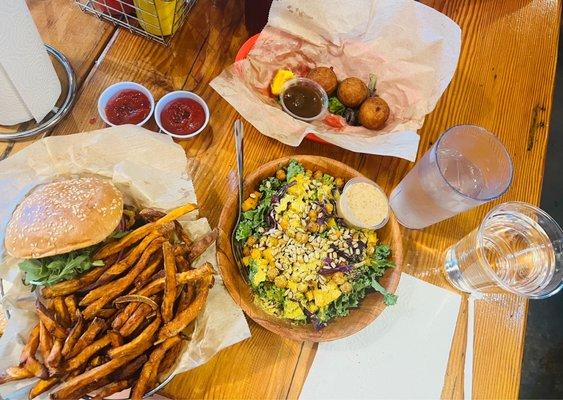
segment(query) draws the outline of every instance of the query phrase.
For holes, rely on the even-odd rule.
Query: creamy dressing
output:
[[[371,228],[381,223],[387,218],[389,211],[388,200],[385,194],[374,186],[365,182],[359,182],[347,187],[342,196],[344,201],[347,206],[343,211],[352,215],[347,216],[351,221],[364,228]]]

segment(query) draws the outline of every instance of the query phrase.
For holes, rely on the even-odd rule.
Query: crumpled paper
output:
[[[79,174],[95,174],[109,178],[124,194],[128,203],[143,207],[151,207],[167,210],[186,203],[197,202],[192,182],[186,171],[187,161],[184,151],[167,136],[154,133],[139,127],[129,125],[66,136],[48,137],[33,144],[0,163],[0,276],[4,281],[5,295],[2,299],[2,305],[11,314],[4,334],[0,339],[0,370],[17,364],[22,349],[30,330],[37,321],[33,308],[35,297],[23,283],[17,260],[7,255],[3,244],[5,229],[13,211],[30,190],[39,184],[65,176]],[[220,350],[250,337],[250,332],[245,318],[241,310],[233,301],[222,284],[221,276],[216,274],[214,287],[210,291],[206,306],[195,322],[192,336],[172,373],[174,375],[194,368],[205,363]],[[193,240],[210,231],[210,226],[205,218],[198,218],[197,210],[179,219]],[[28,396],[24,393],[36,381],[32,379],[0,385],[0,399],[16,399]],[[218,272],[215,246],[211,246],[194,264],[199,265],[209,261]],[[122,393],[115,398],[127,398],[127,393]],[[38,398],[48,398],[48,392]]]
[[[260,132],[291,146],[298,146],[308,133],[313,133],[327,142],[355,152],[395,156],[413,161],[416,157],[419,139],[416,131],[423,125],[426,114],[431,112],[453,77],[459,57],[461,42],[461,30],[457,24],[436,10],[411,0],[357,0],[346,2],[338,0],[273,0],[268,23],[248,57],[230,66],[211,82],[211,86]],[[268,96],[268,87],[276,69],[289,67],[295,71],[306,71],[316,66],[333,66],[338,79],[355,76],[368,83],[370,73],[377,76],[377,93],[390,104],[391,115],[385,127],[380,132],[351,126],[337,129],[331,127],[321,120],[310,123],[297,120],[285,113],[274,99]]]

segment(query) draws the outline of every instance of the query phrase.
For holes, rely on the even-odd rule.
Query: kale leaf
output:
[[[238,227],[235,236],[235,240],[245,242],[249,236],[255,233],[257,229],[266,225],[267,212],[268,212],[272,199],[272,197],[282,185],[281,181],[275,177],[269,177],[260,183],[259,190],[262,194],[261,200],[255,209],[243,212],[241,221]]]
[[[297,161],[292,159],[289,163],[287,168],[286,177],[286,181],[289,182],[294,177],[299,174],[301,174],[305,173],[305,170],[302,164],[301,164]]]
[[[336,96],[333,96],[329,98],[328,109],[328,111],[333,114],[340,115],[342,116],[346,110],[346,108],[339,100]]]
[[[384,301],[386,305],[394,305],[397,301],[397,296],[389,292],[378,282],[378,278],[384,274],[386,269],[394,267],[394,264],[388,259],[391,253],[389,246],[381,244],[376,247],[373,257],[368,264],[359,267],[352,271],[349,276],[349,281],[352,285],[352,291],[341,296],[327,307],[320,309],[317,314],[321,321],[325,322],[336,317],[340,317],[347,316],[352,308],[358,307],[362,299],[372,290],[379,292],[384,296]]]

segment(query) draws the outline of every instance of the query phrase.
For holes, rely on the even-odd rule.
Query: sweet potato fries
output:
[[[31,331],[17,366],[12,367],[0,374],[0,383],[34,377],[40,378],[29,394],[30,399],[54,387],[51,399],[64,399],[77,398],[89,394],[97,399],[131,387],[131,399],[140,399],[159,384],[159,379],[173,367],[182,350],[186,337],[182,332],[197,316],[205,304],[210,288],[213,284],[213,268],[207,263],[198,266],[192,264],[216,238],[215,232],[193,242],[175,219],[196,208],[191,203],[165,214],[154,210],[145,210],[140,213],[146,223],[119,239],[107,242],[96,251],[96,259],[104,260],[103,264],[73,279],[44,288],[35,308],[39,322]]]

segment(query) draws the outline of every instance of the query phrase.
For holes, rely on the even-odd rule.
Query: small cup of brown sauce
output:
[[[290,80],[284,85],[284,89],[280,95],[280,100],[283,110],[294,118],[305,121],[311,121],[322,118],[328,109],[328,98],[327,94],[319,84],[312,80],[305,78],[296,78]]]

